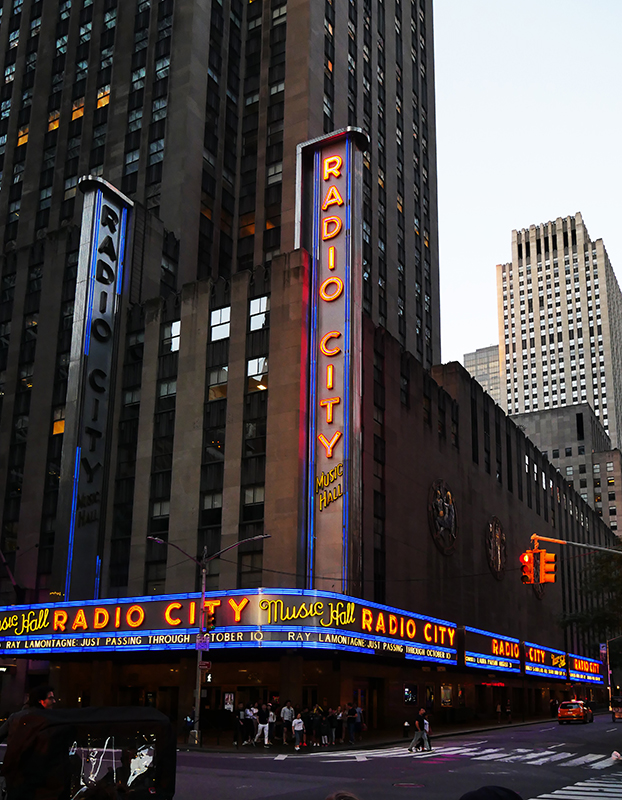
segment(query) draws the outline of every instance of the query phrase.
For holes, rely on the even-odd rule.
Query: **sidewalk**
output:
[[[432,741],[458,735],[463,736],[504,729],[521,727],[538,724],[557,724],[557,720],[547,715],[523,721],[495,723],[491,720],[472,721],[464,724],[433,725]],[[256,746],[237,746],[230,743],[232,731],[221,731],[219,737],[222,744],[217,744],[215,735],[208,734],[208,741],[202,746],[178,744],[178,751],[186,752],[263,754],[270,752],[277,754],[294,752],[293,745],[284,745],[279,742],[271,746],[268,752],[261,743]],[[408,736],[399,736],[393,731],[366,731],[363,740],[353,745],[339,744],[328,747],[329,752],[367,749],[402,744],[407,747],[414,733],[414,728],[410,725]],[[316,748],[307,748],[306,751],[313,752]],[[595,716],[600,715],[596,711]]]

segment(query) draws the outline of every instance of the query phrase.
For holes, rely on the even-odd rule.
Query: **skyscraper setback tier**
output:
[[[335,129],[356,125],[367,131],[372,143],[363,164],[363,311],[397,338],[427,369],[440,360],[433,37],[431,1],[237,0],[53,0],[6,0],[1,25],[0,149],[4,179],[0,195],[0,241],[2,245],[0,312],[0,546],[13,564],[19,546],[18,578],[25,587],[45,586],[53,554],[82,201],[76,182],[85,173],[102,177],[135,201],[130,305],[174,296],[186,283],[229,280],[250,269],[268,272],[260,293],[269,293],[270,266],[277,255],[292,252],[295,239],[296,145]],[[171,310],[171,332],[179,322],[175,309]],[[132,385],[132,365],[128,365],[126,379]]]
[[[615,446],[619,446],[622,429],[622,294],[602,240],[591,240],[580,213],[572,216],[512,233],[512,263],[497,266],[498,311],[500,344],[501,372],[509,414],[520,413],[586,402],[592,406]]]

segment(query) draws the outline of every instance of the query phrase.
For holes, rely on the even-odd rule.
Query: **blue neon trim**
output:
[[[309,405],[309,440],[308,489],[307,500],[308,504],[307,523],[307,588],[312,590],[314,578],[315,511],[314,502],[314,491],[316,460],[317,400],[317,351],[318,281],[320,246],[320,189],[319,180],[321,161],[321,155],[319,149],[314,156],[313,224],[312,247],[311,306],[310,359],[309,386],[310,390]]]
[[[534,647],[548,652],[566,656],[567,655],[564,651],[560,651],[555,649],[546,647],[541,645],[530,642],[525,641],[524,644],[525,646]],[[530,663],[532,662],[527,662]]]
[[[96,600],[99,596],[100,585],[101,571],[102,562],[100,556],[96,556],[96,572],[94,593],[94,597]]]
[[[469,651],[465,651],[465,667],[471,667],[479,669],[490,670],[508,673],[516,673],[521,674],[520,661],[515,659],[502,659],[513,666],[508,667],[504,667],[485,664],[480,664],[466,661],[467,657],[475,659],[479,658],[488,659],[494,657],[489,655],[480,653],[476,653]]]
[[[515,643],[520,644],[520,640],[515,638],[499,634],[493,633],[479,629],[465,626],[465,631],[484,635],[492,638],[499,639],[503,639],[507,641]]]
[[[90,274],[87,285],[86,301],[87,311],[87,316],[84,335],[84,354],[88,357],[90,348],[91,328],[91,323],[93,310],[92,306],[94,297],[94,289],[99,239],[99,230],[101,218],[101,209],[103,197],[102,191],[98,189],[97,196],[95,213],[93,223],[93,247],[91,259],[91,267]]]
[[[68,597],[70,591],[72,566],[76,516],[79,475],[79,468],[81,456],[81,447],[77,447],[76,451],[72,492],[71,514],[70,519],[68,547],[68,553],[66,570],[65,589],[65,597]],[[39,607],[45,607],[44,603]]]
[[[349,136],[346,140],[346,194],[345,217],[346,224],[345,237],[345,283],[346,287],[344,328],[345,329],[344,366],[344,483],[342,545],[342,592],[347,593],[348,589],[349,525],[351,458],[351,385],[351,300],[352,292],[351,259],[352,240],[351,225],[351,205],[352,193],[351,188],[352,172],[351,168],[352,146]]]
[[[597,664],[602,667],[603,666],[603,662],[599,660],[571,653],[567,653],[569,658],[577,658],[587,662]]]
[[[123,207],[121,218],[120,242],[116,291],[117,295],[120,295],[122,290],[122,284],[124,268],[125,243],[126,237],[127,209]]]

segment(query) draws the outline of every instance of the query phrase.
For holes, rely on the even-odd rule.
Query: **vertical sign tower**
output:
[[[54,575],[56,587],[66,599],[98,598],[103,545],[112,413],[114,405],[114,378],[116,371],[119,320],[124,280],[125,255],[128,248],[127,235],[132,202],[101,178],[89,176],[79,182],[84,198],[67,394],[61,474],[57,536],[54,555]]]
[[[308,391],[306,430],[308,453],[306,482],[305,553],[307,588],[356,593],[360,576],[360,458],[362,342],[361,324],[362,286],[362,153],[368,146],[367,136],[359,129],[348,128],[298,146],[297,174],[298,194],[296,247],[305,247],[311,256],[309,320]]]

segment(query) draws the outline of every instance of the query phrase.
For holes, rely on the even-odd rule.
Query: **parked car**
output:
[[[583,701],[577,700],[565,701],[560,704],[558,711],[558,721],[560,725],[562,724],[574,722],[585,724],[593,722],[594,718],[592,710]]]
[[[611,696],[611,703],[610,708],[612,715],[612,721],[615,722],[622,719],[622,696]]]

